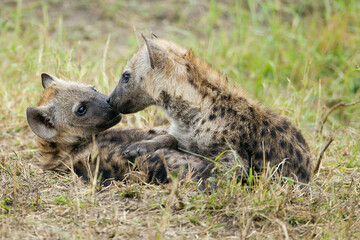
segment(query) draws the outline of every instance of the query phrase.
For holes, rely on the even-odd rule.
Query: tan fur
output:
[[[164,149],[145,155],[127,158],[123,156],[123,151],[132,144],[142,140],[150,140],[155,137],[166,134],[165,130],[144,130],[128,128],[113,128],[106,130],[120,121],[121,117],[106,102],[106,96],[94,90],[92,86],[62,80],[46,74],[42,74],[43,84],[45,88],[39,102],[39,107],[29,107],[27,114],[28,121],[31,128],[36,134],[47,136],[46,132],[56,130],[56,135],[49,138],[37,137],[39,150],[41,154],[41,166],[46,170],[69,172],[72,166],[78,175],[88,179],[94,174],[97,161],[99,161],[99,173],[103,180],[110,179],[122,180],[127,179],[137,179],[141,181],[157,181],[164,182],[168,181],[163,161],[165,160],[170,171],[176,171],[190,174],[194,172],[193,176],[199,178],[206,177],[210,170],[202,159],[193,156],[176,150]],[[88,107],[85,115],[77,116],[77,110],[82,103]]]
[[[214,69],[207,63],[194,55],[191,50],[187,50],[171,42],[156,38],[146,40],[146,44],[129,60],[124,69],[123,74],[116,88],[108,100],[113,105],[122,113],[128,113],[135,112],[154,104],[163,108],[171,122],[169,134],[175,138],[179,147],[205,156],[214,158],[229,148],[234,149],[237,154],[237,158],[231,154],[225,154],[220,161],[226,166],[230,168],[236,165],[236,159],[239,158],[245,171],[238,174],[246,174],[250,167],[261,174],[268,163],[272,169],[277,168],[281,175],[294,178],[302,182],[309,182],[312,170],[312,160],[309,148],[301,134],[290,122],[248,97],[240,88],[228,84],[227,78]],[[139,152],[149,150],[154,151],[160,144],[149,143],[146,147],[144,141],[141,146],[135,144],[126,151],[132,156]],[[130,101],[134,103],[132,108],[127,107],[123,104]],[[127,81],[123,81],[125,74],[130,74],[131,78]],[[154,63],[152,68],[149,60]]]

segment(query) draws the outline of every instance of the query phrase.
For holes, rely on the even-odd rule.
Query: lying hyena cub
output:
[[[69,171],[72,159],[74,169],[77,174],[87,179],[95,172],[96,160],[90,154],[96,152],[99,162],[99,173],[103,180],[111,178],[118,180],[124,179],[133,167],[135,159],[134,157],[125,158],[122,153],[129,145],[142,140],[150,140],[155,137],[165,135],[166,131],[156,130],[145,130],[126,128],[114,128],[106,130],[121,121],[121,115],[106,102],[106,96],[98,91],[92,86],[61,80],[47,74],[43,73],[41,77],[44,90],[40,99],[38,107],[28,107],[26,113],[29,126],[38,137],[38,143],[42,158],[42,165],[44,169],[63,171]],[[161,182],[167,182],[167,175],[163,162],[165,158],[169,170],[188,171],[181,168],[187,168],[198,174],[196,178],[205,177],[209,172],[202,160],[191,155],[174,150],[163,149],[145,156],[141,156],[136,159],[137,169],[148,174],[142,180],[149,181],[155,180]]]
[[[204,61],[194,55],[191,50],[187,50],[171,42],[159,39],[154,34],[152,39],[145,39],[145,45],[129,60],[124,69],[118,85],[109,98],[109,103],[117,108],[120,113],[132,113],[143,109],[151,105],[156,105],[162,107],[171,120],[171,124],[168,135],[162,135],[150,140],[145,140],[129,147],[126,154],[132,156],[148,151],[153,151],[160,147],[172,147],[176,141],[179,147],[209,157],[216,157],[230,146],[236,152],[246,174],[250,167],[257,172],[262,172],[268,164],[284,176],[291,177],[305,183],[309,182],[312,172],[312,159],[309,148],[301,133],[287,120],[248,97],[237,87],[229,85],[226,77],[221,74]],[[231,151],[221,162],[229,167],[235,166],[235,158]]]

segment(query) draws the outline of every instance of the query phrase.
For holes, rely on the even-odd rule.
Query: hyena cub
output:
[[[208,157],[215,157],[230,147],[236,152],[237,158],[231,151],[220,162],[229,167],[235,166],[235,159],[240,159],[243,167],[245,176],[250,167],[260,174],[268,165],[280,174],[305,183],[309,182],[312,172],[312,157],[308,146],[299,130],[294,127],[290,122],[267,108],[262,106],[256,101],[249,98],[238,88],[228,84],[227,78],[214,69],[207,63],[194,55],[193,52],[168,41],[159,39],[154,34],[150,40],[143,36],[145,43],[126,64],[119,82],[108,101],[122,113],[132,113],[143,109],[151,105],[161,106],[171,121],[168,135],[164,135],[132,145],[126,151],[127,155],[133,156],[148,151],[153,151],[161,146],[172,147],[176,141],[179,147]]]
[[[28,123],[31,129],[38,137],[38,144],[41,155],[43,168],[49,170],[62,171],[66,172],[70,170],[72,164],[76,173],[86,179],[90,178],[90,174],[95,174],[97,160],[99,163],[99,173],[103,180],[112,178],[118,180],[122,180],[129,175],[130,170],[136,169],[145,174],[137,174],[145,181],[168,182],[165,163],[170,171],[175,170],[185,172],[195,172],[197,179],[206,175],[206,166],[201,159],[185,153],[169,149],[162,149],[136,158],[136,164],[134,157],[124,157],[123,152],[129,145],[142,140],[149,140],[166,134],[166,131],[153,129],[145,130],[126,128],[114,128],[107,130],[118,123],[122,116],[106,102],[106,96],[98,91],[92,86],[58,79],[48,74],[43,73],[41,77],[44,90],[39,101],[38,107],[28,107],[26,112]]]

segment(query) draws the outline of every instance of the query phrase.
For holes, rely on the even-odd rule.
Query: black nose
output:
[[[110,98],[109,96],[106,100],[106,102],[110,105],[111,105],[110,102]]]

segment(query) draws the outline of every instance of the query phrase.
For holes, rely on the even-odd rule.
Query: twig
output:
[[[167,177],[167,179],[171,184],[172,180],[171,174],[166,161],[165,158],[164,153],[162,152],[159,153],[160,158],[162,161],[163,162]]]
[[[334,139],[332,136],[325,146],[321,152],[318,159],[317,164],[314,170],[314,175],[316,175],[319,171],[319,170],[321,163],[322,158],[324,153],[327,149]]]
[[[317,133],[318,131],[318,135],[321,135],[323,128],[323,127],[327,120],[330,114],[335,110],[340,107],[346,107],[353,106],[360,103],[360,100],[357,101],[352,103],[347,104],[343,102],[341,102],[333,106],[327,113],[325,117],[319,127]]]

